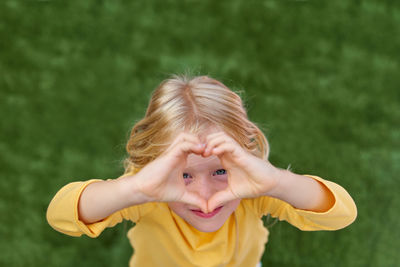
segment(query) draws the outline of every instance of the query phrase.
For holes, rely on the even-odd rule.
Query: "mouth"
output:
[[[211,212],[207,213],[205,213],[200,210],[191,210],[194,214],[200,217],[205,218],[211,218],[215,216],[215,215],[219,213],[219,212],[222,208],[224,206],[221,206],[215,209]]]

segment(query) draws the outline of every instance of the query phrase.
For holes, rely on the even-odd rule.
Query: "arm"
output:
[[[264,216],[268,214],[281,220],[284,220],[303,231],[328,230],[336,230],[341,229],[353,223],[357,216],[357,208],[352,198],[344,188],[334,182],[326,180],[314,175],[305,174],[304,176],[318,182],[330,191],[329,192],[333,197],[333,201],[332,206],[322,211],[318,211],[296,208],[289,203],[274,197],[264,196],[246,200],[255,211],[258,216]]]
[[[145,203],[149,201],[138,189],[134,182],[134,176],[126,176],[114,180],[100,181],[89,184],[81,194],[78,205],[78,209],[79,219],[86,224],[93,223],[101,220],[118,211],[128,207]]]
[[[275,187],[269,191],[264,193],[263,195],[277,198],[291,204],[294,208],[318,212],[322,212],[327,210],[334,205],[335,199],[333,195],[326,186],[316,180],[309,177],[293,173],[288,170],[279,169],[266,162],[270,165],[270,177],[277,181]]]
[[[181,133],[174,141],[165,153],[152,162],[148,164],[135,175],[122,177],[116,180],[103,181],[91,184],[84,190],[79,202],[79,217],[86,223],[90,223],[98,221],[117,211],[127,207],[150,202],[166,202],[175,201],[187,203],[199,207],[203,210],[206,210],[207,204],[205,200],[194,194],[187,191],[182,176],[184,166],[185,168],[187,155],[191,153],[201,154],[205,148],[200,143],[197,137],[189,134]]]
[[[287,221],[302,230],[335,230],[343,228],[353,222],[357,215],[357,210],[353,200],[346,190],[339,185],[312,175],[299,175],[274,167],[269,161],[258,158],[244,150],[231,138],[222,132],[208,136],[207,144],[204,156],[212,154],[217,155],[228,172],[228,187],[224,190],[217,193],[209,199],[209,209],[212,210],[221,204],[234,199],[240,198],[254,208],[258,216],[270,214],[274,217]]]
[[[189,153],[201,153],[204,148],[198,145],[197,137],[185,134],[177,137],[165,153],[147,165],[134,175],[127,175],[114,180],[92,180],[85,182],[76,182],[68,184],[58,191],[52,200],[47,211],[47,219],[50,225],[56,230],[72,236],[79,236],[83,234],[93,237],[98,236],[104,228],[111,227],[125,219],[129,219],[136,222],[142,215],[149,205],[140,205],[143,209],[139,210],[139,204],[158,201],[162,202],[175,201],[188,203],[204,210],[207,208],[207,203],[197,195],[186,191],[184,182],[182,178],[182,170],[185,166],[186,158]]]

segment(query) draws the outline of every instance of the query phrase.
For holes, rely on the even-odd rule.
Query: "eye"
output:
[[[223,175],[227,173],[225,169],[218,169],[220,170],[216,170],[213,175]]]
[[[183,177],[185,185],[187,185],[191,183],[192,181],[192,176],[188,173],[183,173]]]
[[[185,179],[192,178],[192,176],[191,175],[187,173],[183,173],[183,178]]]

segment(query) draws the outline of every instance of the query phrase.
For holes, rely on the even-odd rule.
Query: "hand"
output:
[[[251,154],[244,149],[232,138],[223,132],[217,132],[206,137],[207,143],[204,151],[203,156],[207,157],[211,155],[215,155],[219,157],[222,164],[228,173],[228,186],[225,190],[215,193],[208,201],[208,210],[211,211],[222,204],[234,199],[249,198],[253,198],[264,195],[275,188],[279,184],[272,174],[277,170],[270,162],[261,159]]]
[[[186,190],[186,186],[183,177],[183,170],[186,164],[188,154],[192,153],[200,155],[204,152],[204,145],[201,145],[200,141],[197,136],[186,133],[181,133],[173,142],[163,154],[147,165],[134,176],[132,178],[136,188],[144,197],[147,202],[155,201],[166,202],[182,202],[196,206],[205,212],[207,211],[207,201],[199,196]]]

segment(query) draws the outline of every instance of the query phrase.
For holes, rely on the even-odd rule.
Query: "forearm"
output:
[[[127,207],[144,203],[146,200],[136,190],[131,176],[128,176],[119,178],[119,179],[95,182],[87,186],[81,195],[78,207],[80,220],[86,223],[93,223],[101,220],[114,213]]]
[[[300,209],[320,212],[328,210],[334,204],[334,197],[327,187],[321,183],[309,177],[296,174],[286,170],[276,168],[272,175],[275,177],[278,182],[276,187],[267,193],[266,195],[280,199],[290,204],[294,207]]]

